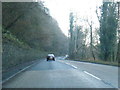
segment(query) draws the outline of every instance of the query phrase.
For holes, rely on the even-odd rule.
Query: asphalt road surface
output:
[[[105,65],[95,64],[80,62],[76,61],[60,60],[59,61],[60,57],[55,61],[48,61],[44,60],[34,65],[28,69],[19,74],[12,78],[10,80],[3,84],[3,88],[118,88],[118,67]]]

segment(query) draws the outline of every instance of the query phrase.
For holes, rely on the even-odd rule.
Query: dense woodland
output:
[[[83,18],[85,19],[79,18],[75,16],[74,12],[71,12],[69,18],[70,23],[69,36],[69,58],[80,60],[80,59],[89,60],[95,60],[93,61],[99,60],[113,62],[120,62],[120,13],[119,15],[120,9],[120,3],[118,2],[103,2],[102,6],[98,7],[96,7],[96,15],[98,19],[100,28],[93,28],[94,23],[93,23],[92,19],[86,18],[88,19]],[[83,26],[76,22],[80,21],[82,19],[83,22],[86,23],[86,26],[83,27]]]
[[[3,2],[2,5],[2,44],[3,50],[2,57],[3,67],[3,71],[9,68],[22,63],[38,59],[43,58],[45,58],[48,53],[54,53],[56,56],[61,55],[65,55],[67,52],[67,38],[62,32],[58,25],[57,21],[53,18],[50,15],[49,9],[44,6],[43,2]]]

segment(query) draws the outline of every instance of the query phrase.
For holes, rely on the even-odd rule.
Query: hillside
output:
[[[2,4],[2,22],[3,28],[2,32],[3,36],[2,41],[3,45],[3,54],[2,52],[3,60],[2,58],[3,64],[3,69],[7,69],[10,67],[12,67],[21,63],[27,62],[33,60],[39,59],[44,57],[48,54],[46,53],[53,53],[57,56],[58,55],[63,55],[67,53],[67,38],[62,32],[58,25],[57,21],[50,16],[49,13],[49,9],[43,6],[42,2],[38,3],[24,2],[5,2],[3,3]]]

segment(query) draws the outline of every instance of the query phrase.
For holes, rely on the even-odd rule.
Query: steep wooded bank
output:
[[[2,52],[3,60],[2,58],[3,64],[3,69],[6,69],[15,65],[25,62],[41,58],[41,57],[45,57],[47,54],[48,53],[53,53],[56,55],[62,55],[66,54],[67,50],[67,38],[62,32],[57,23],[57,21],[52,18],[49,13],[49,9],[43,6],[42,2],[37,3],[25,2],[5,2],[3,3],[2,4],[2,19],[3,19],[2,23],[3,31],[2,29],[3,39],[2,37],[3,45],[3,54]]]

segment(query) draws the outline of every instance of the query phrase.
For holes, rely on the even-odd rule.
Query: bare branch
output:
[[[98,8],[96,6],[96,13],[99,23],[100,21],[100,16],[98,14]]]

